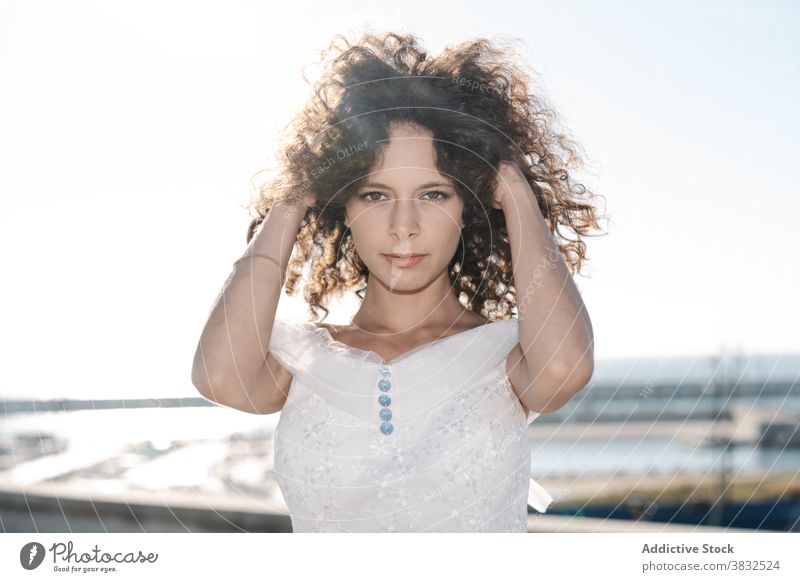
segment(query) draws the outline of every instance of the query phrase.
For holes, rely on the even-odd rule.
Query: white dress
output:
[[[269,350],[294,376],[274,434],[275,476],[289,511],[294,532],[527,532],[527,504],[544,513],[553,499],[530,475],[531,457],[526,425],[539,415],[530,411],[527,419],[505,372],[506,357],[519,341],[517,318],[492,322],[430,342],[385,363],[377,353],[354,348],[333,339],[328,330],[311,322],[274,321]]]

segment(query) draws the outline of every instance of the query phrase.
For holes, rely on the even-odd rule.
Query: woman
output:
[[[248,250],[237,260],[203,330],[194,363],[193,382],[203,397],[251,413],[281,413],[275,436],[275,474],[291,514],[294,531],[527,531],[527,502],[543,512],[553,499],[531,478],[527,421],[559,408],[588,383],[594,366],[592,325],[571,275],[586,257],[582,236],[597,226],[595,208],[582,198],[587,189],[571,180],[567,167],[579,161],[566,137],[552,130],[553,112],[528,90],[530,79],[505,51],[482,39],[466,42],[430,59],[415,36],[388,33],[333,45],[313,97],[288,128],[279,175],[262,188],[253,205],[258,215],[248,228]],[[315,322],[292,323],[274,318],[282,286],[292,295],[304,268],[308,268],[304,292]],[[362,301],[349,326],[331,326],[318,322],[331,298],[353,290]],[[577,236],[557,243],[550,237],[564,227]]]

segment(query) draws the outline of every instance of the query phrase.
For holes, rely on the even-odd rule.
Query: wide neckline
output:
[[[320,332],[323,338],[328,344],[356,354],[360,354],[364,358],[369,358],[383,366],[387,367],[396,365],[406,360],[416,354],[451,339],[462,337],[477,330],[500,324],[517,321],[512,317],[504,320],[490,321],[481,325],[440,338],[435,339],[407,351],[386,362],[380,354],[371,350],[363,350],[337,340],[332,335],[326,327],[316,325],[314,322],[306,322],[313,328],[311,329]]]

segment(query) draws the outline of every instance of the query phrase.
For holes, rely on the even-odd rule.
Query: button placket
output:
[[[393,424],[390,422],[392,418],[392,412],[389,407],[391,404],[391,398],[386,394],[391,388],[391,382],[389,379],[391,376],[391,370],[388,365],[383,364],[381,368],[381,378],[378,383],[378,387],[381,392],[378,399],[379,403],[382,407],[379,412],[379,417],[382,422],[380,426],[380,431],[385,435],[390,435],[393,430]]]

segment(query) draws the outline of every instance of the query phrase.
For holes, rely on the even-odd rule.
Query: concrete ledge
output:
[[[286,512],[267,500],[255,501],[241,498],[159,492],[98,493],[86,491],[79,492],[57,484],[38,484],[22,488],[0,484],[0,515],[6,532],[204,532],[291,532],[291,520]]]
[[[7,533],[18,532],[59,533],[106,532],[112,533],[129,532],[246,532],[291,533],[291,520],[282,504],[270,500],[186,494],[170,492],[135,492],[117,493],[80,491],[66,484],[42,483],[21,488],[0,482],[0,518]],[[623,533],[687,533],[748,532],[753,530],[690,525],[539,514],[531,514],[528,519],[528,533]]]

